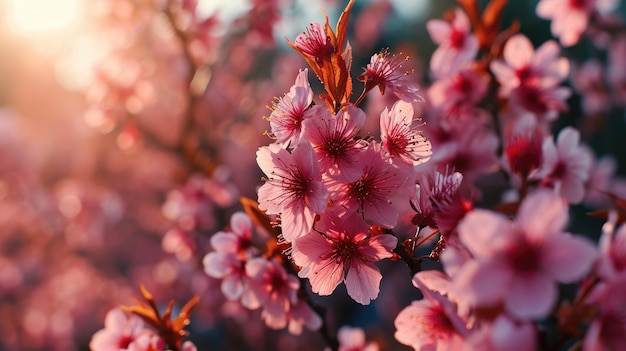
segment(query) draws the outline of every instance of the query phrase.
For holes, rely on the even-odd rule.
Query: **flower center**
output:
[[[516,243],[514,247],[512,247],[508,255],[511,263],[516,272],[523,273],[527,273],[536,272],[539,268],[539,253],[538,247],[529,243],[523,241]]]
[[[451,46],[456,49],[460,49],[464,46],[465,38],[465,33],[461,31],[457,30],[453,30],[451,34],[450,41]]]

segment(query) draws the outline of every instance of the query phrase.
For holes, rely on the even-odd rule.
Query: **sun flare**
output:
[[[16,34],[29,36],[32,35],[44,35],[66,30],[75,25],[78,20],[81,0],[8,0],[7,21],[11,30]]]

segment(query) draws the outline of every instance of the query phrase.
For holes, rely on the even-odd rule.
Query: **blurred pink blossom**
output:
[[[454,277],[453,286],[456,296],[461,296],[469,305],[481,307],[495,306],[502,301],[508,313],[519,319],[526,320],[546,317],[557,301],[557,282],[569,283],[581,279],[589,271],[597,256],[595,246],[585,238],[562,232],[567,222],[567,204],[560,198],[549,192],[539,191],[528,196],[521,205],[514,223],[503,216],[486,210],[475,210],[466,215],[458,227],[460,240],[475,258],[466,262]]]

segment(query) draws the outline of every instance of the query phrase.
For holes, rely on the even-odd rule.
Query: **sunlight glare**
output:
[[[65,30],[74,25],[78,18],[80,0],[9,0],[8,9],[8,23],[12,31],[17,34],[26,35],[37,35],[48,34],[52,32]]]

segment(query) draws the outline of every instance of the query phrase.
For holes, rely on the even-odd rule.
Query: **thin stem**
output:
[[[412,278],[416,273],[421,272],[421,259],[416,258],[413,254],[408,252],[406,248],[402,242],[398,241],[396,248],[392,251],[395,253],[406,263],[409,268],[409,273]]]

